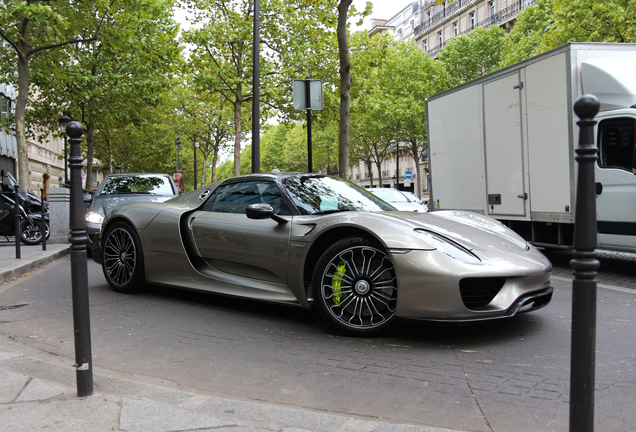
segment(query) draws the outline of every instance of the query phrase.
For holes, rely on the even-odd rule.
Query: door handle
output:
[[[528,194],[526,193],[521,193],[523,194],[519,194],[518,197],[519,198],[526,200],[528,199]]]
[[[596,182],[595,185],[595,193],[596,195],[600,195],[602,193],[603,187],[602,183],[598,182]]]

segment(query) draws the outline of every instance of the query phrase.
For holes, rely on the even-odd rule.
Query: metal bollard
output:
[[[571,432],[590,432],[594,430],[595,347],[596,333],[596,307],[597,295],[596,270],[600,264],[596,258],[597,230],[594,166],[598,158],[594,137],[595,116],[600,108],[600,101],[593,95],[583,95],[574,103],[574,111],[580,119],[577,123],[580,129],[579,145],[576,149],[578,167],[574,243],[574,258],[569,262],[574,271],[572,295],[572,326],[570,400],[570,419],[569,424]]]
[[[79,397],[89,396],[93,394],[93,381],[90,324],[86,246],[87,241],[86,230],[86,222],[84,218],[84,207],[81,178],[82,159],[80,148],[84,128],[78,121],[72,121],[66,125],[66,133],[69,137],[70,145],[70,151],[69,166],[71,171],[70,198],[70,235],[69,240],[71,244],[71,274],[73,309],[73,317],[75,337],[75,350],[77,393]]]
[[[19,187],[18,185],[14,185],[14,227],[15,239],[16,259],[21,259],[21,251],[20,247],[21,237],[21,219],[19,199],[18,189]]]
[[[48,212],[46,210],[44,198],[44,188],[40,188],[41,194],[41,221],[42,243],[42,250],[46,250],[46,217],[48,216]]]

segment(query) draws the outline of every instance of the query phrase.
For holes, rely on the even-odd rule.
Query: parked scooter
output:
[[[34,245],[42,242],[42,222],[41,205],[39,199],[35,199],[18,187],[20,222],[21,229],[20,236],[22,242],[28,245]],[[0,235],[7,237],[15,235],[14,207],[15,203],[15,194],[13,188],[10,186],[18,183],[9,173],[6,177],[3,169],[0,173],[0,177],[2,181],[2,190],[0,193]],[[50,237],[49,221],[47,216],[45,219],[45,231],[47,239]]]

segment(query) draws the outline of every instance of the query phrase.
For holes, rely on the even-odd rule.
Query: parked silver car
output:
[[[171,176],[166,174],[148,173],[125,173],[123,174],[110,174],[106,176],[99,186],[87,210],[85,216],[88,241],[87,248],[87,253],[90,257],[93,243],[100,233],[103,219],[110,210],[122,204],[130,202],[160,202],[165,201],[178,195],[178,190]]]
[[[410,201],[402,192],[391,188],[369,188],[368,191],[391,205],[401,211],[426,212],[427,210],[425,207],[415,202]]]
[[[412,192],[408,191],[400,191],[410,202],[414,202],[420,205],[424,208],[424,211],[429,211],[429,209],[428,202],[424,201],[423,201]]]
[[[324,319],[343,333],[364,335],[384,330],[398,318],[418,320],[461,322],[502,318],[544,307],[551,300],[550,274],[551,264],[543,254],[501,223],[487,216],[462,211],[400,212],[365,190],[344,179],[316,174],[286,173],[261,173],[227,179],[161,203],[135,202],[116,207],[105,217],[98,250],[92,258],[101,264],[106,281],[115,291],[129,293],[141,290],[148,284],[196,290],[305,308],[315,307]]]

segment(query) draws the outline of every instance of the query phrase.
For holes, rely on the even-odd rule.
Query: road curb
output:
[[[5,283],[18,278],[27,273],[31,272],[36,269],[58,259],[62,258],[70,253],[70,244],[60,249],[45,251],[39,254],[26,259],[20,260],[16,259],[15,262],[5,266],[0,271],[0,283],[4,284]]]

